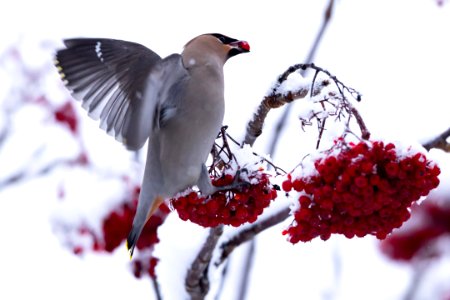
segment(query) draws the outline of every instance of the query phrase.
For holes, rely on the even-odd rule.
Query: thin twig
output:
[[[264,161],[273,168],[277,175],[285,175],[289,172],[287,172],[283,169],[282,168],[277,166],[272,162],[269,160],[265,158],[262,158],[263,162]],[[257,154],[253,152],[254,155],[258,155]]]
[[[361,138],[365,140],[367,140],[369,139],[371,134],[370,133],[365,124],[362,117],[357,109],[349,102],[347,102],[347,106],[349,107],[351,113],[350,115],[355,117],[356,120],[361,131]]]
[[[249,286],[249,274],[253,263],[253,259],[256,248],[256,243],[255,239],[252,239],[251,242],[248,247],[247,253],[247,259],[244,260],[244,264],[242,270],[244,271],[243,275],[248,275],[246,276],[242,276],[242,280],[240,280],[239,288],[238,289],[239,292],[237,300],[245,300]]]
[[[278,212],[263,220],[256,222],[247,228],[241,231],[232,238],[225,242],[220,246],[221,252],[220,259],[214,264],[219,265],[225,261],[233,251],[236,248],[242,244],[254,238],[258,234],[269,228],[282,222],[288,218],[290,212],[290,208],[286,207]]]
[[[318,149],[320,145],[320,141],[321,141],[323,133],[325,129],[325,127],[326,119],[321,120],[323,121],[318,122],[318,126],[320,127],[319,130],[319,134],[316,145],[316,149]]]
[[[221,132],[218,136],[218,139],[221,139],[223,145],[221,146],[216,142],[211,152],[212,157],[215,158],[215,163],[211,164],[209,171],[211,173],[215,167],[221,168],[220,164],[224,163],[219,155],[224,152],[230,161],[233,157],[235,161],[237,161],[231,149],[229,141],[233,142],[237,147],[242,147],[245,143],[241,144],[229,134],[226,131],[229,126],[222,126]],[[265,161],[268,164],[274,169],[277,174],[287,174],[287,172],[280,167],[276,166],[273,162],[255,152],[252,152],[253,155],[260,158],[261,162]]]
[[[49,173],[55,169],[60,166],[71,165],[75,165],[80,164],[80,157],[74,157],[76,158],[61,159],[49,162],[48,164],[43,166],[39,169],[31,172],[25,168],[0,181],[0,190],[5,187],[11,185],[15,184],[24,180],[38,177]],[[42,149],[38,149],[31,157],[30,161],[36,160],[40,153],[41,153]]]
[[[160,289],[159,284],[156,277],[152,276],[151,275],[151,280],[155,294],[156,299],[158,300],[162,300],[162,297]]]

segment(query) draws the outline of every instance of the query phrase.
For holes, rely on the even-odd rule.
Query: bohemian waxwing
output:
[[[224,113],[224,87],[223,66],[227,59],[241,53],[250,52],[249,44],[220,34],[203,34],[187,43],[182,54],[173,54],[163,59],[153,51],[139,44],[125,41],[109,39],[84,38],[70,39],[64,41],[66,48],[57,52],[55,64],[64,82],[75,98],[82,101],[82,106],[93,119],[100,119],[100,127],[120,141],[130,150],[140,149],[149,138],[146,166],[136,213],[131,231],[127,239],[127,247],[131,258],[136,243],[147,220],[164,200],[196,184],[205,195],[213,194],[217,189],[212,185],[205,165],[206,160],[222,124]]]

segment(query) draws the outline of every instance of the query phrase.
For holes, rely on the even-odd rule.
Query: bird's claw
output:
[[[240,176],[241,172],[245,172],[248,173],[248,170],[246,169],[241,169],[237,171],[234,178],[234,179],[232,183],[228,185],[219,187],[216,187],[216,192],[219,191],[239,190],[241,192],[245,189],[249,188],[251,184],[248,182],[244,181],[240,181]]]

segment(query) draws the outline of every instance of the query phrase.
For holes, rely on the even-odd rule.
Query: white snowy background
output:
[[[52,70],[52,56],[55,48],[62,46],[61,39],[72,37],[109,37],[142,43],[163,56],[180,51],[187,41],[200,33],[217,32],[249,41],[251,53],[234,57],[225,67],[227,108],[224,124],[230,125],[229,132],[238,139],[243,137],[246,123],[275,78],[290,65],[303,62],[322,20],[326,1],[195,1],[60,1],[40,0],[3,3],[0,12],[0,132],[8,128],[8,137],[0,149],[0,182],[26,170],[24,178],[16,183],[0,186],[0,299],[153,299],[149,278],[138,280],[132,275],[124,245],[111,255],[88,253],[81,258],[72,254],[55,232],[55,220],[72,224],[81,218],[89,222],[107,213],[107,206],[123,199],[124,183],[116,178],[122,174],[138,174],[141,167],[121,145],[108,136],[80,109],[83,144],[94,164],[93,170],[67,167],[56,168],[42,175],[35,175],[35,171],[52,161],[73,158],[81,147],[64,128],[55,126],[47,112],[36,106],[17,103],[22,96],[18,91],[31,95],[43,93],[57,106],[70,97],[62,88],[57,72]],[[450,67],[450,5],[438,6],[433,0],[399,1],[337,0],[334,14],[314,61],[363,94],[363,101],[358,107],[374,136],[410,143],[424,142],[449,127],[448,100],[448,71]],[[412,279],[411,265],[392,262],[380,254],[377,240],[370,237],[349,240],[339,237],[292,246],[281,233],[285,223],[259,235],[247,299],[403,299]],[[205,231],[194,225],[180,221],[176,214],[171,214],[160,230],[161,243],[155,250],[161,261],[158,271],[162,292],[169,299],[177,299],[182,289],[184,267],[204,237]],[[274,159],[277,164],[289,171],[315,143],[313,136],[301,132],[294,108]],[[415,299],[443,299],[450,291],[450,260],[448,256],[436,261],[419,288]],[[447,193],[450,185],[450,161],[449,156],[434,150],[428,155],[442,164],[441,188],[435,193]],[[239,254],[230,264],[237,276],[229,276],[221,299],[235,299],[239,279]],[[46,73],[44,78],[29,77],[29,81],[23,81],[22,72],[6,53],[16,48],[29,70]],[[255,150],[264,153],[279,112],[269,115],[263,135],[255,144]],[[59,192],[63,186],[68,204],[61,203]]]

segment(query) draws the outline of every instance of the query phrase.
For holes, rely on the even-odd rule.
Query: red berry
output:
[[[303,207],[308,207],[311,203],[311,198],[309,196],[303,195],[299,197],[299,202],[302,208]]]
[[[297,191],[302,191],[304,188],[305,184],[302,180],[298,179],[297,179],[292,182],[292,187]]]
[[[76,134],[78,130],[78,120],[72,102],[69,101],[54,111],[54,117],[56,121],[69,127],[69,128],[73,134]]]
[[[366,177],[364,176],[359,176],[357,177],[356,177],[354,182],[357,187],[359,188],[363,188],[367,187],[368,183],[368,181]]]
[[[283,181],[282,185],[282,189],[286,192],[290,192],[292,188],[292,182],[290,180],[286,180],[284,181]]]

